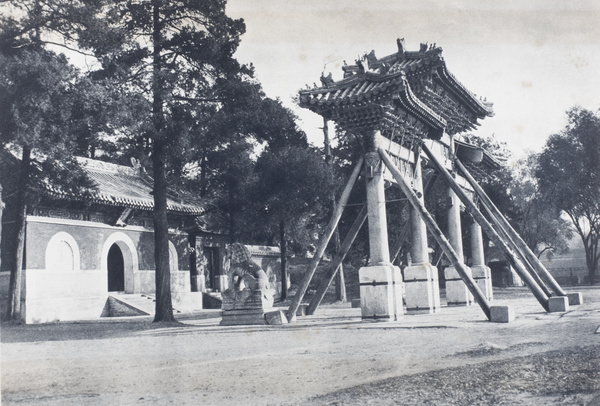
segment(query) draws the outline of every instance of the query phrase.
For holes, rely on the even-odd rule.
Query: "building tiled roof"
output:
[[[398,114],[409,113],[424,123],[434,137],[445,131],[450,134],[472,129],[477,125],[477,119],[493,115],[492,104],[478,98],[457,80],[447,69],[440,47],[423,45],[418,52],[405,51],[403,41],[398,39],[398,52],[394,54],[378,59],[373,51],[352,65],[343,66],[344,78],[335,82],[331,76],[321,78],[322,87],[317,86],[299,91],[300,105],[350,127],[360,125],[356,121],[366,122],[387,119],[393,121],[399,119]],[[387,106],[382,109],[372,109],[375,105]],[[361,113],[369,109],[369,114]]]
[[[151,178],[143,173],[138,169],[86,158],[77,158],[80,166],[95,186],[88,194],[81,194],[76,196],[50,184],[45,185],[46,189],[55,197],[68,200],[72,199],[91,201],[99,204],[144,210],[152,210],[154,206],[152,193],[153,187]],[[200,215],[206,210],[202,204],[183,199],[177,198],[170,192],[167,199],[167,210],[171,212],[194,215]]]

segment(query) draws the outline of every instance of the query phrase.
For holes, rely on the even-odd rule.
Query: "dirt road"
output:
[[[497,303],[514,305],[518,319],[508,324],[489,323],[478,307],[446,308],[436,315],[405,316],[402,321],[391,323],[365,323],[360,321],[360,310],[346,305],[321,306],[317,315],[299,319],[298,323],[282,326],[220,327],[218,311],[208,311],[181,319],[182,325],[154,325],[147,319],[135,319],[29,326],[3,324],[1,354],[2,405],[184,405],[377,404],[491,405],[505,404],[600,404],[600,289],[582,288],[585,303],[564,314],[546,313],[525,289],[509,289],[496,293]]]

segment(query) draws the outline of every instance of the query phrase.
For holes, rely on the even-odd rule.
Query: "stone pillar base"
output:
[[[407,313],[424,313],[429,314],[438,312],[440,309],[440,298],[437,268],[428,263],[423,264],[416,264],[405,268],[404,273],[405,298]]]
[[[471,306],[474,302],[474,298],[461,278],[457,270],[453,266],[445,268],[446,290],[447,306]]]
[[[493,301],[493,295],[491,275],[491,271],[489,267],[482,265],[475,265],[470,268],[471,270],[472,276],[477,285],[484,294],[484,297],[489,301]]]
[[[514,309],[510,306],[490,306],[490,321],[498,323],[508,323],[515,320],[515,314]]]
[[[402,295],[402,277],[398,267],[390,265],[381,265],[377,266],[368,266],[359,269],[360,294],[362,319],[365,321],[394,321],[403,316]]]
[[[548,305],[549,309],[548,312],[564,312],[569,311],[569,298],[565,296],[557,296],[553,297],[548,298]]]
[[[579,305],[583,304],[583,300],[582,293],[578,292],[573,292],[575,293],[568,293],[567,296],[569,303],[569,305]]]

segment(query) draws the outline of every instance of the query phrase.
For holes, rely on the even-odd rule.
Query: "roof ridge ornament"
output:
[[[397,41],[397,45],[398,49],[397,58],[398,61],[403,61],[405,58],[405,39],[403,38],[398,38]]]
[[[335,82],[332,76],[332,74],[330,71],[329,73],[326,77],[324,74],[324,72],[323,72],[320,79],[323,86],[328,87],[332,86]]]

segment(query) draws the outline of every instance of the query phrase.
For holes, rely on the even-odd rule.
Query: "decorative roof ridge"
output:
[[[366,80],[371,82],[380,83],[399,77],[405,77],[404,71],[400,71],[389,73],[384,73],[372,71],[366,71],[366,72],[353,75],[342,79],[336,82],[331,82],[327,85],[310,89],[300,89],[298,93],[307,94],[316,94],[328,91],[338,90],[359,81]]]
[[[492,107],[493,103],[478,99],[476,94],[473,93],[469,90],[449,71],[444,62],[438,69],[438,73],[442,79],[442,83],[448,83],[451,89],[455,94],[472,107],[475,112],[480,114],[481,118],[486,116],[493,117],[494,115]]]
[[[405,107],[425,121],[432,127],[438,130],[443,129],[448,125],[445,119],[420,100],[413,92],[405,76],[403,76],[402,91],[399,95],[399,99]]]
[[[154,203],[151,191],[153,186],[150,176],[143,171],[138,161],[134,159],[131,160],[133,167],[130,167],[83,157],[75,157],[85,173],[86,171],[96,185],[87,191],[87,195],[80,194],[62,190],[47,182],[43,185],[47,192],[54,198],[81,201],[90,201],[94,203],[111,206],[126,207],[143,210],[152,210]],[[167,190],[167,211],[195,215],[199,215],[205,212],[204,204],[190,196],[180,194],[172,190]],[[112,177],[108,191],[102,179],[107,177]],[[136,190],[133,195],[129,189],[119,189],[119,187],[132,188]]]
[[[325,88],[332,88],[330,84],[339,85],[344,85],[353,81],[351,80],[358,80],[368,74],[379,74],[383,80],[405,70],[402,68],[397,71],[388,72],[394,64],[407,60],[418,60],[444,63],[442,55],[443,49],[435,44],[429,45],[423,42],[419,51],[406,51],[404,48],[404,43],[403,39],[397,39],[399,51],[381,58],[376,58],[374,50],[365,54],[357,59],[355,64],[349,65],[344,61],[344,65],[342,69],[344,72],[344,77],[338,81],[333,81],[330,73],[328,77],[322,75],[321,80]],[[372,70],[374,69],[380,70],[379,72]]]
[[[113,163],[90,158],[82,157],[76,157],[77,161],[82,167],[83,169],[92,171],[109,173],[116,174],[122,174],[132,176],[140,176],[141,173],[139,167],[130,167]]]

